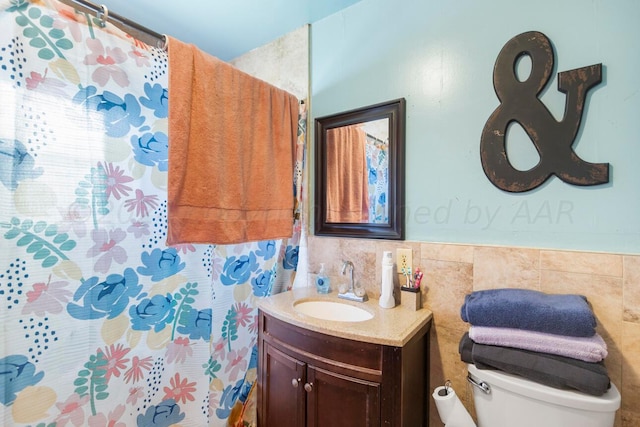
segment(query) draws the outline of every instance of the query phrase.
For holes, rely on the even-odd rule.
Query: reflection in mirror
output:
[[[387,204],[388,184],[388,146],[389,118],[327,129],[326,138],[327,181],[326,202],[327,223],[389,223]]]
[[[316,119],[316,209],[315,234],[373,238],[404,239],[404,220],[401,209],[404,204],[404,125],[405,103],[404,98]]]

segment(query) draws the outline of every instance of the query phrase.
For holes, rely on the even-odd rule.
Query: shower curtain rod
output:
[[[158,33],[120,15],[107,10],[103,5],[99,5],[88,0],[57,0],[62,3],[72,7],[80,6],[80,9],[93,13],[102,20],[106,22],[111,22],[117,27],[138,39],[150,45],[153,45],[161,49],[166,50],[168,41],[166,35]],[[300,105],[305,105],[305,100],[299,100]],[[133,30],[137,33],[133,35],[131,30]]]
[[[96,4],[87,0],[58,0],[61,2],[73,7],[80,6],[90,12],[94,12],[97,17],[106,22],[111,22],[124,31],[131,34],[129,29],[135,30],[138,34],[132,34],[135,37],[140,39],[148,44],[154,44],[157,48],[165,49],[167,40],[165,35],[156,32],[118,14],[111,12],[103,5]],[[141,35],[144,37],[137,37]]]

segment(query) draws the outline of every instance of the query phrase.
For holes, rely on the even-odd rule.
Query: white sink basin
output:
[[[307,300],[294,302],[294,309],[303,314],[316,318],[326,320],[348,322],[356,322],[365,321],[373,318],[373,314],[363,308],[344,303],[329,301]]]

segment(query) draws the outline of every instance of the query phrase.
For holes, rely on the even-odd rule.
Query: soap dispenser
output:
[[[383,308],[391,308],[395,307],[395,301],[393,293],[393,259],[391,251],[385,251],[382,256],[381,289],[381,295],[379,301],[379,305]]]
[[[321,294],[325,294],[329,293],[330,289],[330,280],[328,276],[325,271],[324,263],[320,263],[320,269],[316,276],[316,288],[317,292]]]

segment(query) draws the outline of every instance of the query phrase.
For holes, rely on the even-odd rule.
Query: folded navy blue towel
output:
[[[568,336],[589,337],[595,335],[596,319],[585,296],[570,294],[547,294],[533,290],[504,288],[471,292],[467,295],[461,309],[462,320],[476,326],[489,326],[515,328]]]

